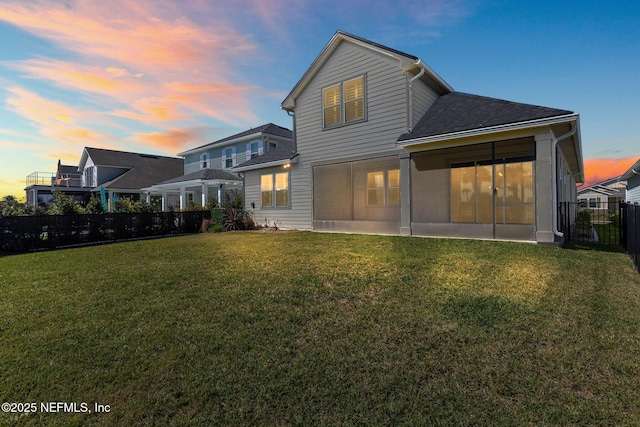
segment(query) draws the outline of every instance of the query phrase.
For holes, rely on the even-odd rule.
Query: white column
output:
[[[202,191],[201,200],[201,206],[204,207],[206,206],[207,202],[207,189],[205,184],[203,183],[201,187],[201,193]]]
[[[222,207],[223,203],[223,185],[219,185],[218,188],[218,207]]]
[[[181,211],[185,209],[186,193],[186,187],[180,187],[180,209]]]
[[[161,210],[165,213],[168,209],[167,190],[163,190],[162,193],[162,205]]]
[[[113,193],[110,189],[108,192],[108,212],[113,212],[113,203],[112,196],[113,198]]]

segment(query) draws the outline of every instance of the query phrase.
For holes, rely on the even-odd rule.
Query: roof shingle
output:
[[[571,111],[539,106],[456,92],[452,92],[438,98],[434,104],[429,108],[410,133],[404,134],[399,138],[399,142],[420,138],[442,135],[464,131],[484,128],[572,114]]]

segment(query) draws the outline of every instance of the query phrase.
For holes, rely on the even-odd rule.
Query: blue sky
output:
[[[269,122],[292,128],[291,119],[279,108],[281,102],[336,31],[343,30],[421,58],[457,91],[574,111],[581,115],[581,130],[587,182],[622,174],[640,157],[640,71],[640,6],[638,2],[546,1],[535,2],[462,0],[310,1],[296,0],[176,1],[128,0],[0,1],[0,36],[4,44],[0,52],[0,197],[10,193],[22,197],[25,176],[34,171],[54,171],[59,158],[66,164],[77,164],[84,145],[169,155]]]

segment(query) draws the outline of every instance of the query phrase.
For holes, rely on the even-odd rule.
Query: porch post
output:
[[[400,188],[401,200],[400,213],[401,219],[400,230],[400,234],[404,236],[412,235],[411,224],[411,184],[410,180],[411,166],[411,161],[410,154],[404,150],[399,154],[400,170]]]
[[[553,174],[552,160],[553,136],[550,130],[546,130],[535,135],[536,151],[535,174],[535,192],[536,240],[539,242],[554,243],[553,222],[553,213],[558,207],[553,205],[553,188],[556,184],[556,178]]]
[[[161,196],[162,198],[162,203],[161,210],[165,213],[168,209],[167,191],[166,190],[162,190]]]
[[[201,189],[201,206],[204,207],[206,206],[207,200],[206,185],[203,183],[202,182]]]
[[[218,187],[218,206],[221,207],[222,207],[223,203],[223,186],[221,183]]]
[[[181,188],[180,186],[180,209],[181,211],[185,209],[186,193],[186,187],[182,186]]]

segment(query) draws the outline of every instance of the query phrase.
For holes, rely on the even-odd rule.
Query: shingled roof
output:
[[[174,178],[157,184],[158,185],[176,183],[197,180],[208,181],[212,180],[231,181],[242,181],[242,179],[237,176],[223,170],[219,169],[215,169],[205,168],[192,173]]]
[[[458,132],[504,125],[573,114],[571,111],[520,103],[457,92],[453,92],[439,97],[418,122],[410,133],[404,134],[399,138],[399,142],[415,139],[449,134]]]
[[[286,128],[276,125],[272,123],[268,123],[258,127],[249,129],[247,130],[216,141],[197,147],[178,154],[179,155],[184,155],[193,151],[197,151],[206,147],[222,145],[227,142],[255,134],[263,134],[276,136],[291,139],[293,139],[293,132]]]
[[[86,152],[91,158],[94,164],[98,166],[115,167],[120,167],[127,170],[122,174],[108,182],[101,184],[105,188],[128,189],[141,189],[152,185],[155,183],[179,176],[184,172],[184,167],[183,160],[179,158],[161,156],[96,148],[86,147]]]
[[[237,166],[233,169],[243,169],[249,167],[257,166],[270,163],[283,161],[292,159],[295,155],[292,151],[293,143],[286,143],[259,156],[253,158]]]

